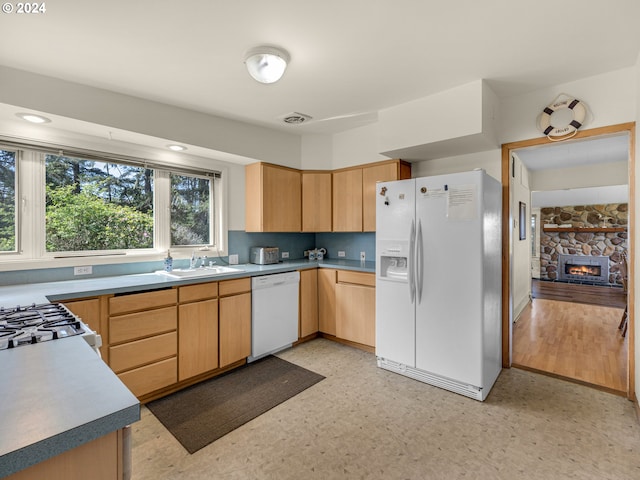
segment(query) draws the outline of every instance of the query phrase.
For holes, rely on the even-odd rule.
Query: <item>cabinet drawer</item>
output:
[[[343,270],[338,270],[337,277],[337,283],[348,283],[369,286],[375,287],[375,274],[370,273],[358,272]]]
[[[109,364],[111,368],[116,374],[132,368],[147,364],[169,357],[177,355],[177,332],[168,333],[135,341],[116,346],[110,348]]]
[[[178,298],[180,303],[192,302],[195,301],[216,298],[218,295],[218,282],[209,282],[211,283],[198,284],[179,287],[178,292]]]
[[[177,293],[175,289],[170,289],[136,294],[131,294],[113,297],[109,298],[109,315],[113,315],[156,308],[168,305],[175,304],[177,300]]]
[[[250,277],[243,278],[223,281],[219,282],[219,295],[221,296],[232,295],[240,293],[249,292],[251,289],[251,281]]]
[[[117,317],[111,317],[109,320],[109,344],[119,343],[168,332],[177,329],[177,307],[173,306],[149,311],[124,315]]]
[[[173,357],[165,360],[131,370],[117,375],[120,379],[131,391],[137,398],[141,396],[171,385],[177,382],[177,358]]]

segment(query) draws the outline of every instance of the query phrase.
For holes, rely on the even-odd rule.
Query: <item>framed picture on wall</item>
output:
[[[519,202],[519,240],[525,240],[526,238],[527,225],[528,225],[526,213],[526,204],[522,202]]]

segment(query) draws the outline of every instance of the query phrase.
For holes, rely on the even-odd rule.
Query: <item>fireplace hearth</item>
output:
[[[558,258],[558,279],[565,281],[587,282],[591,283],[606,284],[609,282],[609,256],[566,255],[561,254]]]

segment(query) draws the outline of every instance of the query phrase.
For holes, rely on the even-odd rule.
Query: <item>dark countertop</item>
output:
[[[64,339],[0,351],[0,384],[5,394],[0,405],[0,418],[5,419],[0,425],[0,478],[11,474],[126,426],[140,419],[140,405],[136,398],[81,337],[71,337]],[[293,260],[271,265],[233,265],[242,272],[178,279],[155,273],[149,273],[0,287],[0,307],[13,307],[100,295],[150,290],[190,284],[316,268],[333,268],[374,273],[376,263],[337,259],[319,261]]]

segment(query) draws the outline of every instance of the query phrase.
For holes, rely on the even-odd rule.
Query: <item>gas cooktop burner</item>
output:
[[[0,308],[0,350],[78,335],[85,333],[82,322],[65,307],[59,304],[33,304],[28,307],[18,306],[10,309]]]

